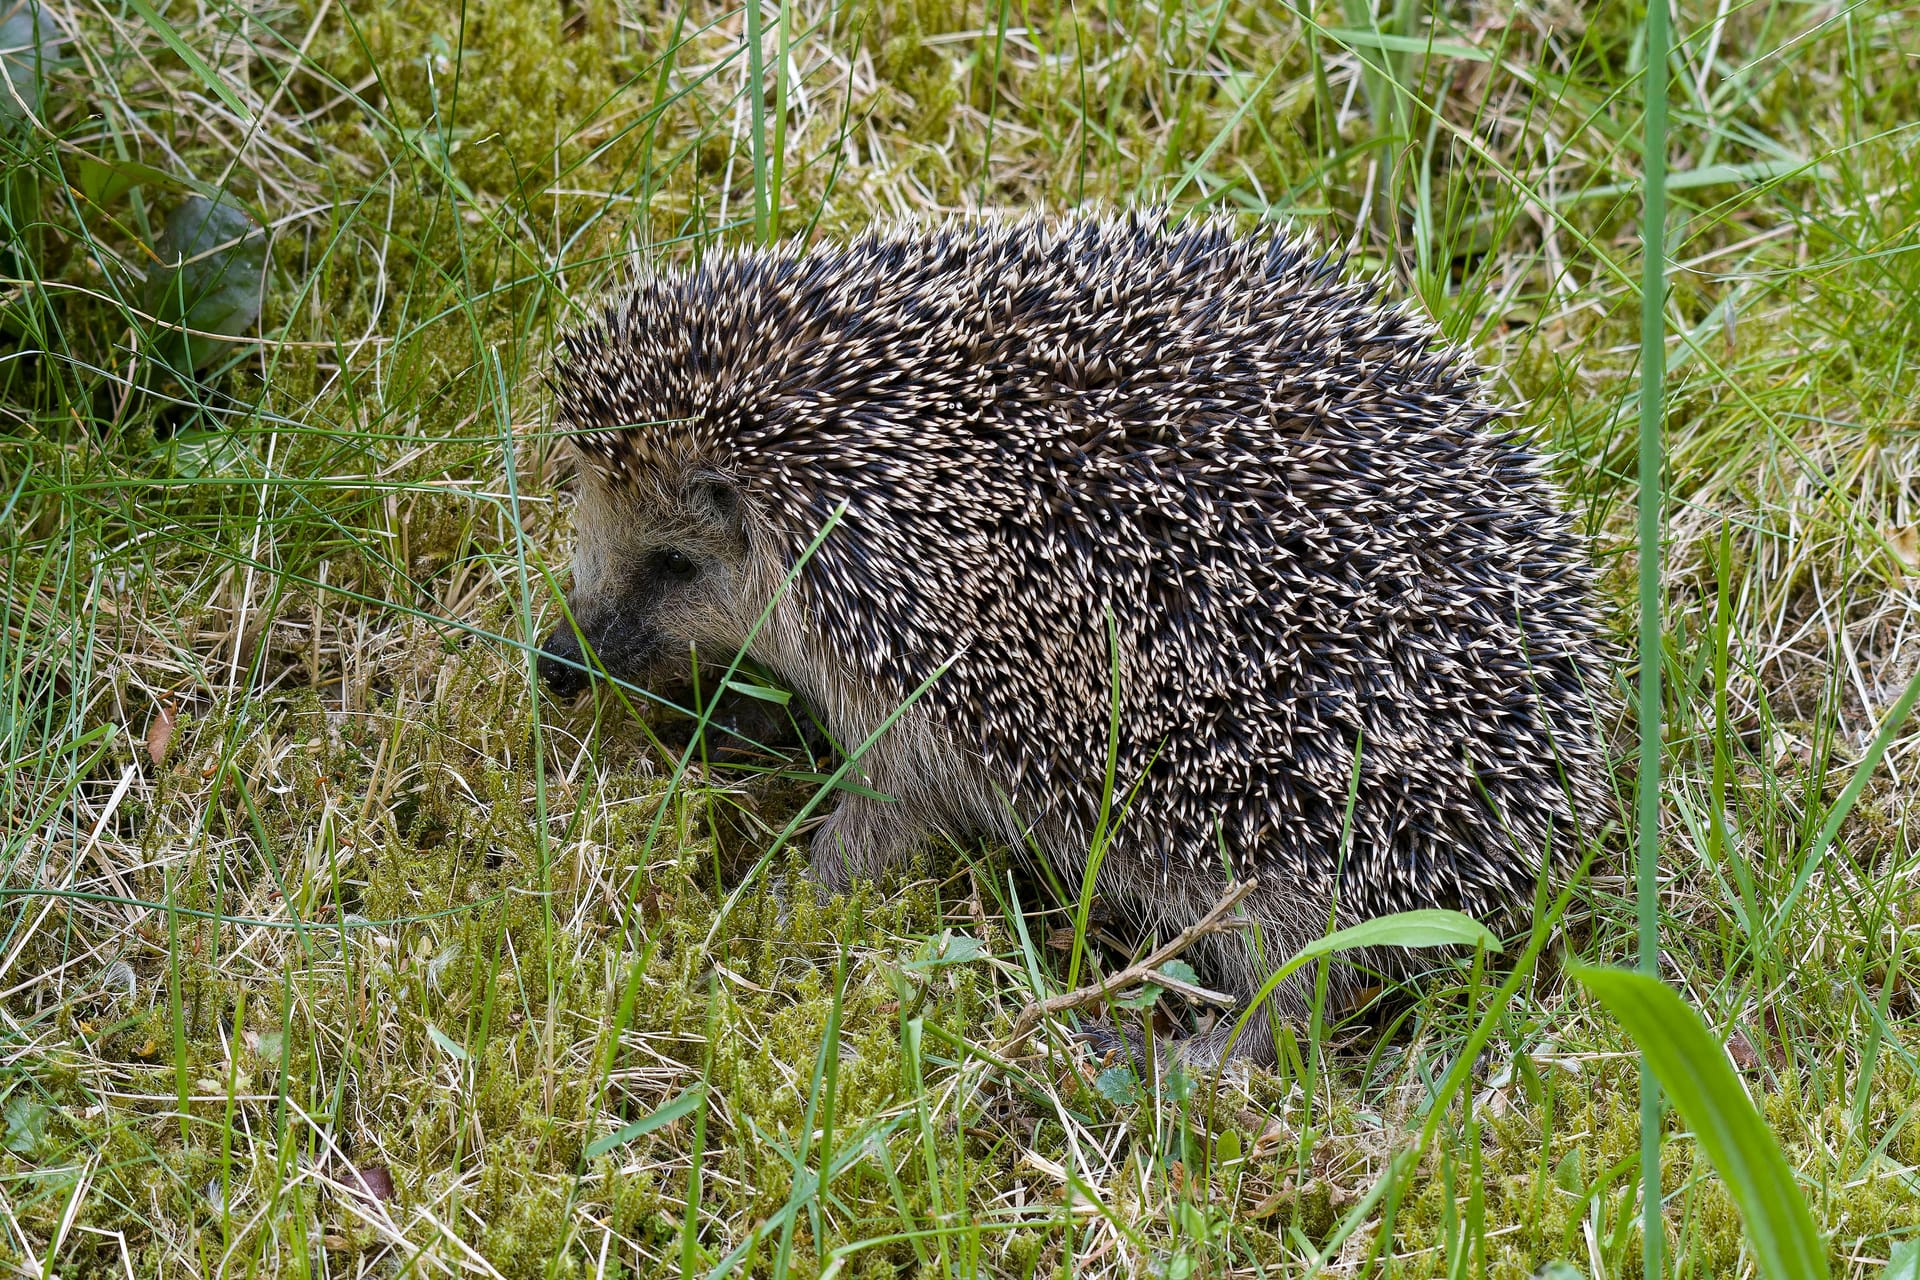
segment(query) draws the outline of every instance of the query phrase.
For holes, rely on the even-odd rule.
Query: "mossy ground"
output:
[[[0,929],[0,1252],[26,1275],[830,1274],[1527,1276],[1556,1259],[1590,1277],[1638,1275],[1637,1077],[1631,1044],[1561,968],[1632,953],[1621,849],[1604,848],[1555,938],[1517,984],[1465,964],[1296,1035],[1282,1068],[1207,1087],[1096,1074],[1060,1038],[1008,1043],[1014,1013],[1066,970],[1060,897],[1000,850],[939,848],[901,881],[830,903],[770,889],[799,871],[785,833],[813,786],[694,766],[676,780],[671,725],[609,693],[572,708],[536,696],[525,645],[555,616],[569,536],[542,372],[553,334],[636,254],[676,259],[755,237],[841,235],[884,215],[1156,201],[1291,219],[1434,312],[1551,453],[1626,620],[1631,611],[1641,16],[1634,5],[1365,6],[800,2],[764,8],[756,60],[739,8],[529,0],[166,4],[156,18],[116,1],[49,7],[66,37],[5,127],[6,283],[0,307],[0,514],[5,526]],[[1823,863],[1791,885],[1878,722],[1917,669],[1920,11],[1898,5],[1685,4],[1677,11],[1668,542],[1664,973],[1719,1034],[1802,1180],[1839,1276],[1871,1276],[1920,1220],[1920,922],[1910,740],[1897,741]],[[193,183],[226,190],[273,230],[260,333],[184,385],[147,372],[159,331],[139,303],[160,219]],[[1674,1275],[1750,1274],[1734,1202],[1674,1119],[1664,1169]],[[1391,1177],[1476,1024],[1493,1035],[1418,1164]]]

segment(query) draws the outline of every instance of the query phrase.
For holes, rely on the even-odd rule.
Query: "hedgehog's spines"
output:
[[[1586,566],[1537,459],[1521,447],[1468,354],[1412,309],[1380,305],[1381,281],[1347,282],[1344,262],[1271,225],[1244,236],[1213,215],[1167,229],[1163,215],[884,223],[839,248],[719,248],[685,270],[649,270],[566,342],[554,382],[582,459],[615,486],[710,466],[736,478],[792,561],[841,502],[846,516],[799,574],[800,599],[821,646],[890,697],[903,698],[948,654],[961,655],[926,695],[927,713],[979,756],[1019,807],[1048,814],[1062,843],[1090,833],[1089,784],[1104,772],[1108,610],[1121,623],[1127,729],[1120,774],[1140,781],[1125,843],[1146,876],[1217,865],[1222,832],[1231,866],[1325,886],[1339,869],[1344,900],[1363,912],[1442,904],[1487,914],[1529,898],[1544,841],[1601,807],[1595,737],[1569,715],[1598,659]],[[1356,745],[1364,782],[1347,853],[1340,833]]]

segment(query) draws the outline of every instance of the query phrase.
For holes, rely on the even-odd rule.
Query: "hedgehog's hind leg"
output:
[[[1207,1031],[1179,1038],[1154,1037],[1153,1050],[1157,1064],[1176,1063],[1190,1074],[1208,1075],[1235,1061],[1272,1068],[1277,1062],[1270,1020],[1258,1012],[1238,1037],[1231,1036],[1237,1018],[1229,1013]],[[1085,1022],[1074,1039],[1087,1047],[1097,1065],[1131,1065],[1138,1074],[1146,1073],[1146,1032],[1138,1022],[1092,1018]]]
[[[859,880],[875,878],[910,855],[930,834],[929,829],[905,804],[848,794],[812,837],[810,876],[821,888],[842,893]]]
[[[1183,1038],[1172,1046],[1177,1059],[1190,1070],[1208,1072],[1236,1059],[1270,1068],[1278,1063],[1272,1023],[1277,1010],[1283,1018],[1291,1011],[1293,981],[1284,984],[1242,1021],[1242,1016],[1272,969],[1259,957],[1261,948],[1254,938],[1243,933],[1214,935],[1200,940],[1193,960],[1209,982],[1237,999],[1233,1008],[1224,1012],[1209,1029]],[[1275,931],[1270,920],[1262,920],[1261,940],[1271,947]],[[1257,911],[1258,894],[1247,905]]]
[[[1303,1024],[1309,1016],[1314,994],[1314,966],[1304,966],[1278,985],[1250,1014],[1246,1012],[1276,968],[1325,931],[1326,897],[1292,882],[1260,887],[1242,903],[1249,927],[1199,938],[1189,956],[1206,984],[1234,997],[1236,1003],[1207,1029],[1172,1041],[1161,1048],[1190,1072],[1208,1073],[1234,1061],[1272,1068],[1277,1064],[1276,1024]],[[1162,897],[1162,932],[1179,929],[1204,916],[1212,904],[1195,895],[1174,893]],[[1337,1007],[1353,978],[1344,966],[1336,965],[1328,990],[1328,1003]]]
[[[1205,1031],[1178,1041],[1174,1048],[1180,1060],[1191,1069],[1212,1069],[1227,1061],[1244,1060],[1271,1067],[1277,1064],[1276,1026],[1286,1023],[1299,1032],[1311,1017],[1315,999],[1317,965],[1305,964],[1279,983],[1249,1015],[1244,1012],[1274,971],[1327,931],[1323,916],[1317,921],[1297,904],[1256,897],[1249,900],[1250,912],[1260,924],[1260,934],[1216,935],[1200,941],[1196,962],[1221,989],[1234,995],[1239,1003]],[[1321,1012],[1330,1020],[1367,985],[1375,953],[1367,952],[1332,959]]]

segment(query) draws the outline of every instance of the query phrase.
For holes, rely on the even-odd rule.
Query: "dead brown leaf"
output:
[[[348,1187],[360,1198],[371,1203],[382,1203],[394,1199],[395,1187],[389,1168],[381,1163],[355,1169],[347,1180]]]
[[[1280,1119],[1273,1119],[1267,1125],[1260,1135],[1255,1141],[1251,1150],[1251,1157],[1258,1158],[1272,1154],[1289,1141],[1288,1132]]]
[[[170,696],[158,704],[146,736],[145,746],[148,757],[155,767],[162,765],[177,721],[177,705]]]
[[[1757,1070],[1762,1062],[1761,1056],[1744,1032],[1736,1030],[1729,1039],[1727,1047],[1730,1057],[1737,1068],[1743,1071]]]
[[[1788,1058],[1785,1045],[1786,1040],[1777,1008],[1769,1003],[1764,1012],[1763,1018],[1769,1037],[1769,1043],[1767,1049],[1767,1058],[1776,1072],[1784,1073],[1788,1067]]]

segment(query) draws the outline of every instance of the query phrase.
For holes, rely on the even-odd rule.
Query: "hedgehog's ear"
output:
[[[737,535],[742,532],[741,497],[737,487],[729,478],[714,472],[698,472],[688,479],[686,490],[689,503],[703,517],[730,534]]]

